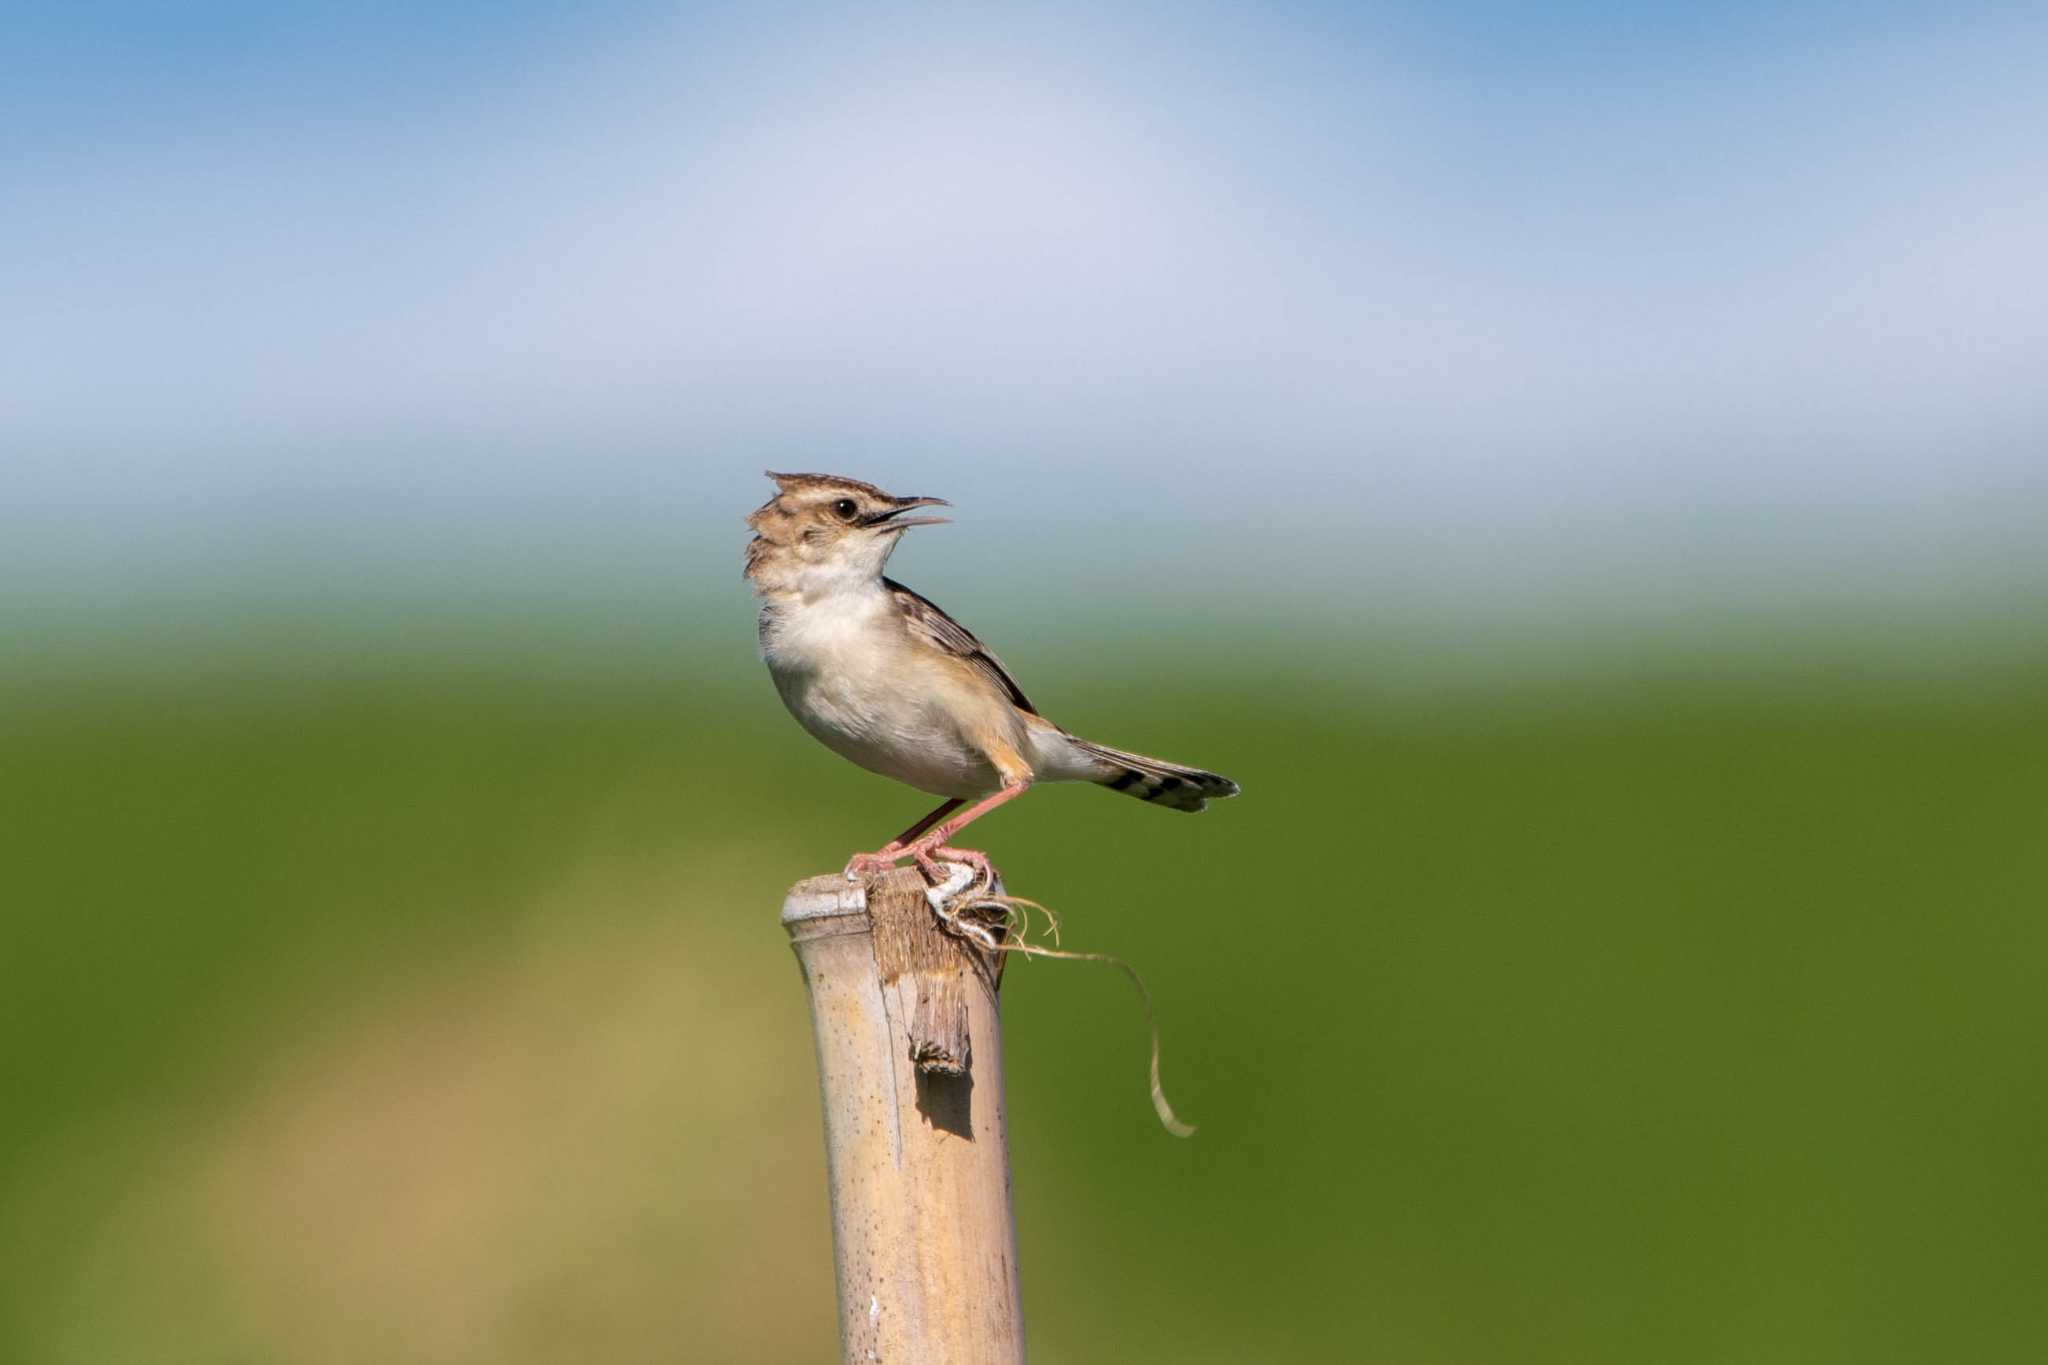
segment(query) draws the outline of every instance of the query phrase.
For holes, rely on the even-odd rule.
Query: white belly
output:
[[[995,791],[1000,783],[993,765],[962,737],[951,705],[952,679],[942,668],[922,659],[898,630],[874,614],[891,610],[879,593],[875,598],[833,599],[797,610],[764,616],[761,651],[784,703],[806,730],[836,752],[864,768],[937,796],[972,798]]]

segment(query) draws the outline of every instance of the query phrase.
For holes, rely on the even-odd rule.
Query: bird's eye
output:
[[[855,502],[851,499],[842,498],[834,502],[831,506],[833,513],[843,520],[848,521],[853,520],[858,510]]]

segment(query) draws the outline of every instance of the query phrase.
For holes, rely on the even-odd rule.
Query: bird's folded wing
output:
[[[913,635],[970,664],[1008,697],[1019,708],[1034,715],[1038,713],[998,657],[965,628],[939,607],[913,590],[893,580],[884,578],[883,582]]]

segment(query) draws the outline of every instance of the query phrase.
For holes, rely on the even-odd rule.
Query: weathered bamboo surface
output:
[[[838,874],[810,878],[791,888],[781,916],[804,972],[811,1007],[823,1105],[844,1362],[908,1365],[1002,1365],[1025,1360],[1004,1112],[998,998],[1001,957],[974,948],[940,929],[915,869],[897,869],[851,884]]]

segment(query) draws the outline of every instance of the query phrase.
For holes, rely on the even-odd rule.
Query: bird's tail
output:
[[[1196,812],[1204,810],[1209,799],[1236,796],[1240,789],[1234,781],[1214,773],[1103,746],[1072,736],[1073,747],[1094,761],[1094,769],[1089,779],[1109,789],[1177,810]]]

